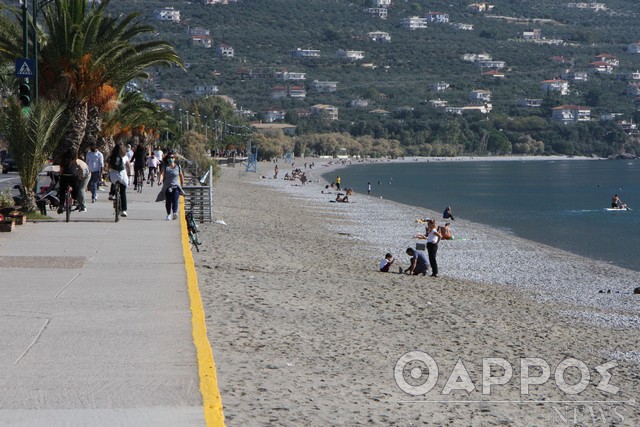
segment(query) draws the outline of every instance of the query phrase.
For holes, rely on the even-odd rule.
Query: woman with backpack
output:
[[[166,166],[162,170],[158,183],[160,185],[164,183],[161,193],[156,201],[165,200],[165,207],[167,215],[166,220],[176,220],[178,217],[177,213],[178,209],[179,197],[184,194],[182,188],[184,185],[184,176],[181,168],[176,162],[177,155],[173,152],[170,152],[163,162]]]
[[[127,217],[127,206],[126,189],[128,185],[128,176],[127,171],[129,160],[126,154],[126,150],[121,142],[117,142],[111,152],[108,158],[109,172],[109,179],[112,184],[109,199],[113,200],[115,193],[115,184],[120,186],[119,190],[121,202],[121,217]]]

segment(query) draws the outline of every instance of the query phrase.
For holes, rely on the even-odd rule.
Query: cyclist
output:
[[[115,185],[120,185],[121,210],[121,216],[127,217],[127,206],[126,189],[128,185],[127,167],[129,163],[124,146],[121,142],[117,142],[111,152],[108,159],[109,169],[109,178],[112,184],[112,189],[109,197],[111,201],[115,193]]]
[[[147,179],[148,183],[152,183],[156,176],[157,168],[159,164],[159,160],[153,155],[149,156],[148,155],[147,161],[148,175]]]
[[[131,160],[134,166],[134,188],[138,189],[137,188],[142,185],[142,182],[137,182],[140,175],[144,180],[144,169],[146,161],[146,151],[144,147],[140,144],[138,144],[134,153]]]
[[[79,212],[86,212],[85,198],[85,194],[88,183],[91,177],[91,173],[88,165],[77,157],[77,151],[73,149],[69,149],[62,156],[60,167],[60,184],[58,196],[61,201],[65,200],[65,194],[67,187],[71,186],[73,197],[77,202]],[[62,203],[58,209],[58,213],[63,213],[63,208]]]

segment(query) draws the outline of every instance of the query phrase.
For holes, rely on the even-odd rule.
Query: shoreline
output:
[[[394,202],[354,195],[354,203],[331,203],[315,173],[327,173],[326,167],[315,166],[312,182],[303,187],[297,182],[259,178],[261,174],[271,174],[272,163],[259,163],[259,174],[245,173],[242,169],[225,168],[215,188],[215,220],[224,220],[227,225],[212,224],[203,230],[201,252],[195,256],[207,317],[207,327],[215,356],[227,425],[408,425],[422,419],[438,425],[523,424],[550,425],[556,410],[546,405],[532,406],[516,402],[528,399],[563,401],[575,399],[546,384],[535,389],[534,396],[521,397],[518,382],[511,382],[489,396],[483,396],[480,371],[483,357],[501,357],[516,365],[520,357],[541,357],[553,367],[571,354],[591,368],[610,359],[618,363],[613,376],[620,392],[614,397],[590,386],[579,399],[603,402],[628,400],[640,386],[636,373],[640,358],[637,347],[640,318],[636,296],[627,293],[638,274],[517,238],[492,228],[462,220],[455,220],[456,231],[462,239],[442,242],[438,255],[441,272],[438,279],[377,272],[378,260],[389,250],[406,266],[405,248],[414,244],[415,218],[426,211]],[[393,368],[404,353],[414,350],[426,351],[437,360],[442,372],[450,373],[457,359],[463,359],[475,383],[476,391],[448,396],[437,393],[416,397],[427,401],[417,405],[399,403],[417,398],[402,392],[394,381]],[[637,425],[637,407],[618,405],[627,425]],[[474,401],[466,405],[434,403],[449,399]],[[599,288],[624,289],[624,293],[598,294]],[[620,274],[627,280],[612,284],[611,274]],[[491,235],[501,245],[489,245],[483,237]],[[440,376],[436,390],[442,390],[447,375]]]

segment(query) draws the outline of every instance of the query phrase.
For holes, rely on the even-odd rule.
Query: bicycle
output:
[[[191,207],[189,211],[185,212],[185,217],[189,239],[191,246],[191,248],[195,247],[197,252],[199,252],[199,247],[201,243],[198,236],[198,226],[195,220],[193,213],[193,207]]]
[[[66,187],[64,194],[64,198],[61,205],[58,208],[57,212],[60,214],[65,211],[65,222],[70,222],[71,211],[77,209],[77,207],[74,208],[75,201],[73,198],[73,187],[69,183]],[[70,174],[62,174],[62,176],[69,177],[74,177]]]

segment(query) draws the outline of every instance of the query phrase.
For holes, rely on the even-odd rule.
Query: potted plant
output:
[[[14,202],[13,198],[9,189],[4,190],[0,191],[0,213],[7,215],[14,210]]]

